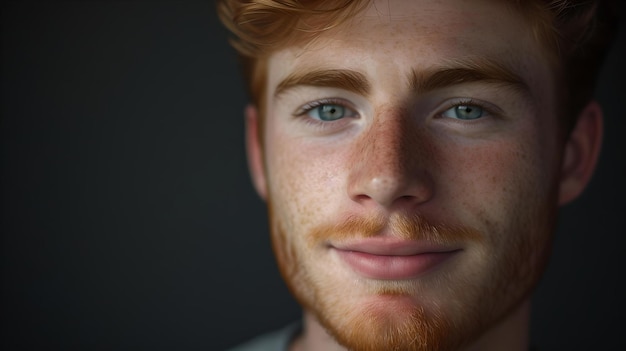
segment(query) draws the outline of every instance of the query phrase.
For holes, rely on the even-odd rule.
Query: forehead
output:
[[[275,52],[269,58],[268,94],[288,73],[318,68],[339,68],[356,69],[380,83],[402,79],[412,70],[430,68],[449,61],[486,58],[508,67],[518,75],[523,77],[528,85],[539,90],[545,90],[545,77],[552,74],[539,44],[534,40],[530,26],[508,1],[471,1],[455,0],[433,1],[415,0],[407,1],[395,0],[383,1],[372,1],[367,9],[336,27],[323,32],[313,40]],[[539,96],[546,91],[536,91]]]

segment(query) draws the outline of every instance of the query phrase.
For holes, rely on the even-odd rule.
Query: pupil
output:
[[[461,111],[461,113],[466,114],[471,114],[472,110],[471,107],[464,106],[460,106],[459,108]]]
[[[343,108],[339,106],[335,105],[325,105],[321,107],[320,112],[320,117],[325,120],[333,120],[341,118],[343,113]]]
[[[461,118],[468,119],[478,118],[482,114],[480,109],[477,109],[473,107],[469,106],[458,106],[457,110]]]

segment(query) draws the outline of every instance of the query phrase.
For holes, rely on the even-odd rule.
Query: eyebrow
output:
[[[425,70],[412,70],[409,79],[409,83],[412,90],[417,94],[421,94],[435,90],[465,83],[483,82],[494,84],[500,84],[512,87],[525,95],[530,95],[530,89],[523,79],[509,68],[498,62],[484,59],[478,60],[459,60],[451,61],[441,66]]]
[[[332,87],[347,90],[361,95],[365,95],[369,94],[371,87],[364,74],[353,70],[333,69],[316,69],[316,70],[301,72],[294,72],[288,76],[278,84],[274,95],[277,96],[288,90],[297,86],[305,86]]]
[[[426,69],[412,69],[408,81],[411,90],[418,95],[439,89],[466,83],[483,82],[494,84],[501,84],[512,87],[525,95],[530,95],[530,89],[521,77],[501,63],[485,59],[478,60],[458,60],[450,61],[440,66]],[[309,86],[337,88],[363,95],[368,95],[371,90],[371,85],[364,74],[357,71],[346,69],[314,69],[307,71],[293,72],[280,82],[275,90],[274,96],[276,97],[288,90],[300,86]]]

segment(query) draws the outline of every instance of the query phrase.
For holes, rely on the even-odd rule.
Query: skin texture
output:
[[[545,268],[558,206],[573,199],[583,190],[595,166],[601,137],[601,112],[595,102],[588,105],[571,135],[565,136],[558,124],[552,70],[538,43],[529,35],[523,18],[500,2],[426,1],[375,1],[374,5],[348,23],[322,33],[316,40],[273,53],[269,59],[263,146],[258,139],[258,112],[251,106],[247,111],[248,152],[252,177],[259,194],[268,201],[272,239],[279,266],[290,289],[305,309],[305,331],[292,348],[306,350],[386,350],[525,349],[529,294]],[[403,240],[454,250],[455,254],[421,275],[399,279],[378,279],[366,276],[345,262],[338,246],[365,238]],[[411,88],[411,77],[470,61],[484,68],[487,60],[511,72],[524,88],[495,80],[470,80],[424,90]],[[294,73],[347,69],[365,79],[368,89],[356,89],[346,85],[301,81],[284,89],[284,80]],[[312,102],[346,108],[344,117],[333,121],[320,121]],[[485,111],[475,120],[456,119],[455,103]]]

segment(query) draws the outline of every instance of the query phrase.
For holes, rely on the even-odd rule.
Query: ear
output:
[[[253,184],[257,192],[262,199],[266,200],[267,192],[267,188],[263,155],[263,148],[260,143],[259,136],[259,125],[260,123],[257,108],[252,105],[248,105],[245,110],[246,138],[246,145],[248,165]]]
[[[603,119],[601,107],[596,101],[591,101],[582,111],[574,128],[566,141],[565,150],[562,163],[561,174],[559,200],[559,204],[563,205],[573,200],[579,196],[587,185],[593,173],[598,159],[601,146],[603,129]]]

